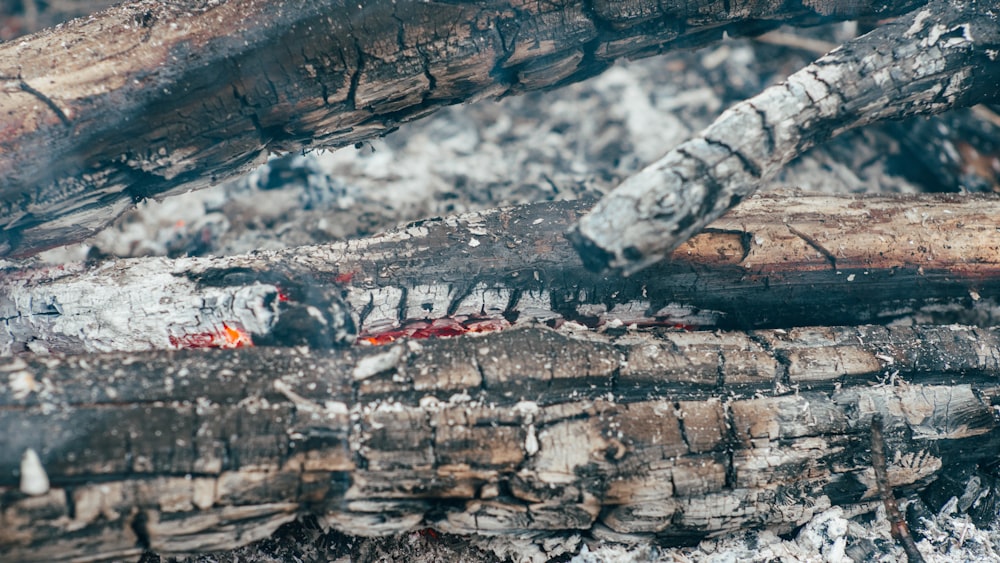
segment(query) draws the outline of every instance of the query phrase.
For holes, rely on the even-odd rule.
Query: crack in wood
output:
[[[791,225],[786,223],[785,226],[791,233],[797,236],[822,255],[830,264],[832,269],[837,270],[837,260],[835,255],[824,247],[817,239],[797,229]]]
[[[49,97],[31,86],[21,78],[18,84],[19,88],[23,91],[30,94],[35,97],[48,107],[59,119],[63,125],[68,127],[71,126],[71,121],[64,111]]]

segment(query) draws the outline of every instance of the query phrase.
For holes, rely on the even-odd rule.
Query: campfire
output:
[[[425,75],[395,85],[401,97],[381,101],[362,75],[354,87],[386,121],[343,128],[325,141],[356,148],[288,154],[216,187],[143,203],[89,240],[34,255],[59,236],[71,241],[97,230],[91,194],[59,218],[40,207],[9,222],[0,268],[0,559],[48,561],[167,557],[225,551],[284,559],[465,558],[478,561],[653,557],[651,548],[695,559],[723,549],[738,558],[926,555],[988,557],[1000,487],[997,483],[999,339],[993,326],[998,289],[997,200],[991,193],[925,194],[928,185],[974,186],[988,193],[996,183],[996,115],[990,106],[848,133],[794,160],[764,187],[675,246],[586,253],[605,237],[582,223],[604,194],[709,124],[725,109],[773,84],[852,33],[849,25],[834,23],[806,42],[786,30],[614,67],[584,84],[438,112],[379,140],[366,139],[394,128]],[[600,53],[534,59],[529,49],[517,74],[522,90],[557,84]],[[183,158],[153,150],[125,161],[104,187],[154,162],[177,173],[133,199],[181,191],[169,183],[187,174]],[[292,146],[292,134],[260,121],[231,139],[266,133],[268,149]],[[52,113],[28,79],[13,77],[7,89]],[[152,30],[169,15],[156,8],[127,21]],[[253,108],[260,91],[227,86],[226,94]],[[55,96],[52,125],[78,118]],[[220,179],[249,162],[214,163]],[[634,38],[666,33],[644,24]],[[117,193],[100,206],[118,212]]]

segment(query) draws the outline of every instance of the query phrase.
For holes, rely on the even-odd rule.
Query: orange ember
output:
[[[236,348],[253,346],[252,339],[248,333],[239,328],[223,323],[221,330],[212,332],[194,333],[179,336],[169,335],[169,341],[172,347],[189,349],[198,348]]]
[[[334,278],[337,283],[342,284],[349,284],[352,280],[355,275],[355,272],[343,272],[345,273],[340,273]]]
[[[224,341],[220,347],[227,348],[235,348],[254,345],[250,336],[250,335],[241,329],[236,327],[232,327],[224,323],[223,324],[223,335]]]
[[[386,344],[405,337],[416,339],[451,337],[469,333],[483,333],[501,330],[510,326],[509,322],[503,319],[468,320],[464,321],[450,318],[445,318],[432,321],[417,321],[411,322],[399,328],[376,333],[362,334],[357,341],[374,345]]]

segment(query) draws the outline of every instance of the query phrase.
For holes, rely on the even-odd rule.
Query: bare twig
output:
[[[910,563],[923,563],[924,559],[917,548],[909,529],[899,509],[892,489],[888,481],[883,422],[881,414],[877,414],[872,417],[871,426],[871,442],[872,464],[875,472],[878,491],[886,510],[887,516],[890,522],[890,528],[892,537],[901,544]]]

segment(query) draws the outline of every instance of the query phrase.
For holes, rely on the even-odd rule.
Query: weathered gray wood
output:
[[[463,534],[509,534],[587,530],[599,537],[655,537],[670,544],[748,526],[788,530],[832,504],[871,506],[878,499],[867,439],[872,415],[885,419],[889,482],[893,487],[920,486],[951,465],[996,462],[1000,436],[992,403],[1000,396],[1000,339],[995,331],[960,327],[883,328],[812,328],[762,332],[627,334],[613,339],[585,332],[572,335],[528,326],[479,337],[398,342],[387,346],[326,351],[271,348],[14,359],[0,377],[0,487],[0,558],[7,560],[87,560],[134,555],[145,549],[169,553],[225,549],[263,537],[298,514],[318,514],[326,524],[352,534],[379,535],[426,527]]]
[[[960,106],[996,100],[1000,78],[1000,20],[990,3],[938,0],[846,44],[792,75],[784,82],[727,110],[708,128],[630,178],[603,199],[572,234],[576,245],[588,266],[598,271],[610,268],[629,274],[666,257],[677,247],[737,203],[804,150],[843,131],[882,120],[940,112]]]
[[[669,5],[654,1],[462,2],[268,2],[252,0],[161,2],[139,0],[0,46],[0,255],[27,255],[47,247],[84,239],[139,200],[205,186],[249,168],[270,153],[319,146],[342,146],[391,131],[403,123],[457,102],[561,85],[600,72],[619,57],[651,55],[671,48],[705,44],[723,36],[758,33],[784,22],[803,24],[862,16],[889,16],[921,4],[914,0],[788,3],[745,1],[721,4],[706,1]]]
[[[229,330],[243,330],[257,343],[331,345],[369,338],[386,339],[417,331],[448,334],[472,328],[496,328],[527,317],[553,323],[572,321],[592,326],[669,325],[734,328],[787,327],[806,324],[854,324],[891,320],[929,306],[968,309],[978,300],[1000,296],[1000,260],[995,252],[1000,209],[994,196],[834,197],[791,192],[752,197],[674,253],[671,260],[627,279],[587,272],[562,234],[590,205],[578,202],[537,204],[421,222],[393,232],[358,241],[222,258],[144,259],[113,261],[98,265],[4,271],[0,283],[0,353],[119,351],[226,345]],[[309,306],[325,312],[328,326],[311,319]]]

